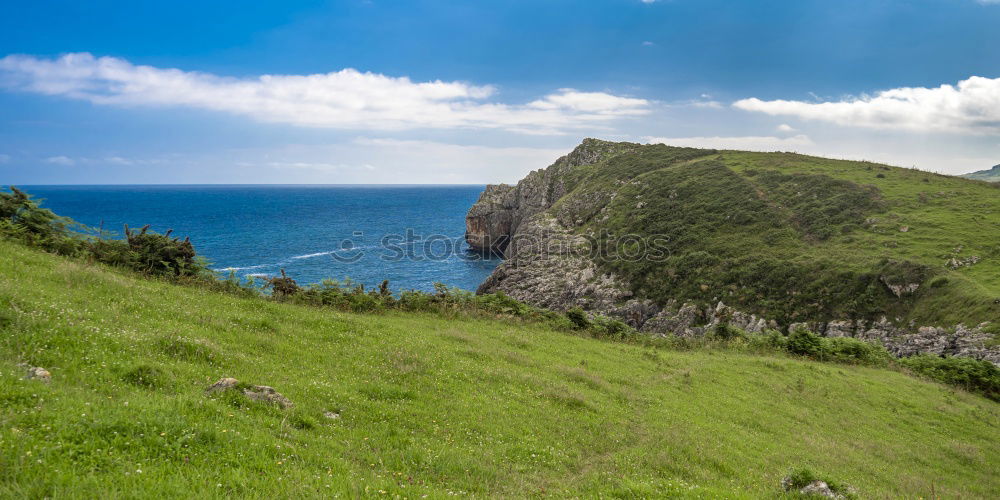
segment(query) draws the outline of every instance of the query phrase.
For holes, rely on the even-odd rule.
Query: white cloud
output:
[[[791,133],[796,131],[796,129],[787,124],[781,124],[776,127],[777,131],[785,133]]]
[[[11,157],[8,155],[4,154],[0,154],[0,164],[8,163],[10,161]]]
[[[666,138],[662,137],[644,137],[645,142],[652,144],[660,143],[672,146],[757,151],[790,151],[814,145],[813,141],[806,135],[798,135],[786,138],[768,136],[709,137]]]
[[[654,42],[650,41],[643,41],[642,44],[644,46],[652,46],[656,45]]]
[[[647,114],[652,103],[648,100],[617,96],[603,92],[585,92],[564,88],[527,104],[508,104],[488,100],[496,94],[496,88],[455,81],[414,82],[405,77],[394,77],[348,69],[323,74],[301,75],[263,75],[256,78],[237,79],[204,73],[135,65],[123,59],[74,52],[52,60],[14,54],[0,59],[0,88],[85,100],[96,104],[126,106],[189,107],[249,116],[261,121],[302,126],[363,130],[450,129],[456,128],[497,129],[527,133],[555,134],[572,130],[593,129],[619,118]]]
[[[52,156],[54,157],[49,157],[44,160],[47,163],[63,166],[70,166],[75,165],[76,161],[71,158],[64,156]]]
[[[793,116],[804,119],[829,122],[844,126],[891,130],[902,130],[918,132],[948,132],[981,135],[1000,134],[1000,78],[995,79],[973,76],[954,85],[942,85],[936,88],[910,87],[892,89],[835,102],[813,102],[781,100],[765,101],[755,98],[743,99],[732,104],[739,109],[779,116]]]

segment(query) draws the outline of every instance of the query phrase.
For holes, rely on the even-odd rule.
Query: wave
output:
[[[296,256],[290,257],[290,260],[296,260],[312,258],[328,255],[333,255],[337,251],[327,251],[325,252],[321,252],[315,253]]]
[[[260,265],[256,265],[244,267],[229,267],[218,269],[213,269],[214,271],[219,272],[241,271],[259,269],[272,266],[267,264]]]

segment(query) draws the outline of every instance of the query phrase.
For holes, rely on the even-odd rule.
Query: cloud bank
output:
[[[203,73],[136,65],[119,58],[94,56],[88,53],[72,53],[52,60],[22,55],[11,55],[0,59],[0,88],[84,100],[98,105],[184,107],[224,112],[251,117],[260,121],[310,127],[368,130],[401,130],[423,128],[447,129],[458,128],[507,130],[525,133],[552,134],[595,126],[618,118],[648,114],[651,103],[647,100],[564,88],[526,104],[509,104],[489,101],[496,93],[495,87],[443,81],[414,82],[410,79],[348,69],[323,74],[301,75],[264,75],[254,78],[239,79]]]
[[[834,102],[812,102],[781,100],[766,101],[756,98],[743,99],[732,104],[735,108],[777,116],[792,116],[807,120],[823,121],[845,126],[890,130],[901,130],[917,132],[944,132],[977,135],[1000,135],[1000,78],[995,79],[973,76],[954,85],[942,85],[936,88],[906,87],[887,90],[876,93]]]

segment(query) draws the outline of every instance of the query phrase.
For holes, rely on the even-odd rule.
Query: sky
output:
[[[392,183],[419,184],[516,182],[529,171],[545,167],[588,137],[636,142],[763,151],[790,151],[846,159],[863,159],[951,174],[987,169],[1000,160],[1000,0],[671,0],[391,1],[375,0],[254,2],[176,0],[171,2],[6,0],[0,8],[0,184],[295,184]]]

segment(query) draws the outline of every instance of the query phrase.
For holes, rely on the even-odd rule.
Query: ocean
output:
[[[500,261],[470,251],[464,241],[464,216],[485,186],[454,185],[432,186],[368,185],[293,186],[219,185],[125,185],[119,186],[18,186],[43,201],[43,206],[88,226],[115,232],[120,238],[124,223],[135,229],[149,224],[152,230],[161,233],[173,228],[173,236],[190,236],[197,252],[211,262],[210,267],[224,277],[232,273],[242,279],[280,274],[282,268],[300,284],[316,283],[326,278],[343,281],[346,277],[371,288],[387,278],[393,291],[412,289],[430,291],[435,282],[473,291]]]

